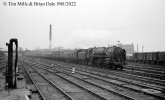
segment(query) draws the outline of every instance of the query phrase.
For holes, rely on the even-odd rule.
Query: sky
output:
[[[30,50],[38,48],[44,49],[45,48],[49,48],[49,25],[52,24],[52,47],[61,47],[74,49],[75,48],[86,48],[95,46],[98,47],[112,45],[116,45],[118,40],[123,44],[134,44],[136,50],[137,43],[139,47],[140,52],[143,44],[144,48],[143,52],[144,51],[165,51],[165,0],[1,0],[0,3],[0,48],[7,49],[6,44],[12,38],[18,38],[19,46],[25,49],[30,49]],[[66,5],[66,2],[76,2],[76,6],[63,6],[57,5],[57,2],[64,2]],[[49,1],[49,5],[51,2],[55,3],[55,6],[46,5],[44,6],[39,5],[39,3],[44,3]],[[29,5],[19,6],[17,2],[25,2]],[[29,6],[30,1],[31,3],[37,2],[38,5]],[[16,5],[9,5],[9,2],[16,3]]]

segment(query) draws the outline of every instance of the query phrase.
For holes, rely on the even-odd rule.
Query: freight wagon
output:
[[[158,65],[165,65],[165,52],[141,52],[139,53],[134,53],[132,57],[129,59],[127,60],[129,61],[137,63],[151,64]]]

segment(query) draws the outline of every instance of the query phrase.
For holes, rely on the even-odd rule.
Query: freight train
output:
[[[37,54],[36,57],[40,57],[44,58],[57,60],[71,62],[75,62],[75,63],[87,65],[97,67],[103,67],[115,69],[119,69],[118,68],[122,70],[124,65],[126,64],[126,53],[125,49],[123,49],[119,47],[114,46],[112,47],[104,47],[92,48],[84,49],[70,50],[54,51],[50,53],[45,53],[41,55]]]
[[[165,52],[140,52],[138,53],[134,53],[133,56],[128,59],[126,59],[130,62],[140,63],[147,64],[161,65],[165,65]]]

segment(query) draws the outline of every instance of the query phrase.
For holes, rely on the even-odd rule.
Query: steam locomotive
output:
[[[123,49],[119,47],[114,46],[112,47],[103,47],[83,49],[71,50],[54,51],[50,53],[46,53],[41,56],[42,55],[37,55],[37,57],[40,57],[50,59],[63,61],[70,62],[74,62],[80,64],[88,65],[96,67],[104,67],[114,69],[118,69],[118,68],[122,70],[124,65],[126,64],[126,53],[125,49]]]
[[[123,49],[119,47],[115,47],[116,46],[112,47],[107,47],[109,48],[103,47],[97,48],[93,48],[78,50],[77,53],[77,62],[80,63],[84,64],[89,65],[100,67],[104,67],[117,69],[118,68],[123,69],[123,65],[125,65],[126,55],[126,51]]]

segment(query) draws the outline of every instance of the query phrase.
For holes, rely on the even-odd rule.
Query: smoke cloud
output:
[[[99,47],[111,45],[115,45],[116,42],[115,41],[110,31],[106,30],[96,30],[90,29],[87,29],[83,30],[78,30],[74,32],[64,41],[63,40],[63,44],[62,45],[67,48],[71,49],[78,48],[84,48],[95,47],[93,46]]]

